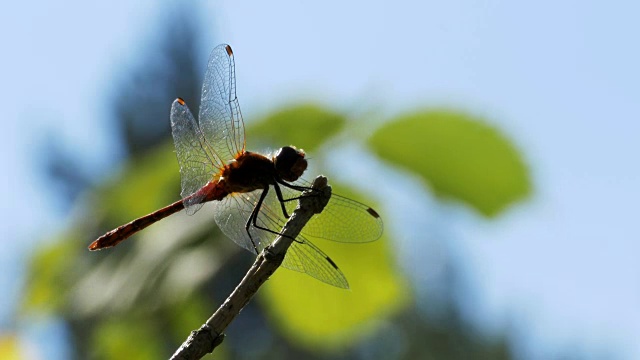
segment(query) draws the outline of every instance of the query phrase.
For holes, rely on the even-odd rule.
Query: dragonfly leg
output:
[[[268,184],[263,190],[258,201],[253,210],[245,225],[245,229],[248,235],[257,254],[259,254],[259,251],[251,235],[250,228],[252,224],[256,227],[261,228],[257,226],[257,217],[263,202],[267,195],[269,190]]]
[[[293,197],[293,198],[284,199],[280,190],[277,184],[274,184],[274,186],[278,195],[278,198],[282,205],[284,214],[287,219],[288,217],[286,212],[284,209],[284,202],[286,202],[298,200],[304,197],[315,196],[317,195],[309,195]],[[299,191],[305,191],[310,190],[314,193],[318,193],[314,188],[308,187],[303,186],[293,185],[281,180],[276,180],[276,182],[286,187]]]
[[[284,186],[295,190],[302,191],[309,190],[313,190],[313,188],[304,186],[293,185],[288,183],[287,182],[280,179],[276,179],[276,182]],[[284,201],[294,200],[292,199],[288,199]],[[297,199],[300,197],[296,198]]]
[[[278,183],[274,183],[274,188],[276,192],[277,197],[280,203],[283,214],[285,218],[285,219],[289,219],[289,214],[288,214],[285,206],[285,202],[288,201],[283,198],[283,195],[279,186]]]
[[[286,237],[292,240],[293,241],[300,243],[303,243],[303,241],[291,237],[283,234],[281,233],[265,227],[263,227],[254,222],[253,225],[255,228],[272,233],[276,235]]]
[[[270,233],[281,236],[285,236],[281,233],[273,230],[266,227],[260,226],[257,222],[257,218],[264,200],[265,199],[269,189],[268,185],[263,191],[247,222],[245,226],[247,232],[257,252],[258,252],[249,230],[251,226],[257,229],[269,232]],[[289,218],[283,203],[288,200],[283,199],[282,193],[277,185],[275,185],[276,193],[281,204],[283,213],[285,216],[285,218]],[[297,242],[302,243],[302,241],[286,236],[289,238]]]

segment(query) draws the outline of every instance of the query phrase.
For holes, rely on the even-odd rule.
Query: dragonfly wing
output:
[[[282,266],[289,269],[307,274],[327,284],[341,288],[348,289],[349,285],[347,279],[334,262],[324,253],[317,247],[300,235],[291,245],[287,252],[284,260]]]
[[[213,202],[214,212],[214,218],[216,223],[225,235],[231,239],[237,244],[251,252],[255,253],[254,245],[260,252],[275,239],[276,235],[272,233],[255,228],[252,226],[249,228],[250,236],[246,229],[246,224],[263,190],[257,190],[249,193],[235,193],[228,195],[222,200]],[[259,216],[257,222],[260,226],[277,229],[276,232],[281,231],[283,222],[279,219],[274,220],[264,216]],[[270,191],[263,205],[262,211],[271,212],[267,203],[272,195]]]
[[[218,167],[225,166],[224,162],[234,159],[245,150],[245,138],[243,121],[236,93],[235,66],[233,53],[229,45],[223,44],[214,48],[210,56],[203,85],[199,117],[200,126],[215,155],[215,160]]]
[[[378,213],[370,207],[354,200],[341,196],[334,193],[322,212],[313,216],[302,231],[303,235],[311,237],[346,243],[363,243],[377,240],[382,235],[383,229],[383,225],[382,220]],[[300,192],[292,189],[283,187],[283,195],[286,199],[300,197]],[[310,187],[310,183],[304,180],[299,180],[294,184],[299,186]]]
[[[330,200],[321,214],[314,215],[305,228],[304,233],[310,236],[339,242],[352,243],[361,243],[375,241],[382,235],[383,229],[383,225],[382,220],[376,211],[364,204],[333,193]]]
[[[213,156],[211,149],[198,125],[189,109],[182,99],[176,99],[172,104],[170,117],[171,121],[172,133],[181,175],[181,193],[187,213],[191,215],[197,211],[202,207],[201,201],[204,194],[187,198],[208,183],[212,179],[217,170],[212,160]]]

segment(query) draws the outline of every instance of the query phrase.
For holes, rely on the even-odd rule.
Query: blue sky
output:
[[[587,3],[576,1],[555,2],[461,1],[440,2],[327,2],[311,6],[292,1],[270,1],[249,6],[230,1],[213,1],[202,6],[203,39],[212,45],[225,41],[234,47],[238,77],[238,92],[246,120],[296,100],[317,99],[352,114],[373,113],[372,122],[378,122],[396,114],[429,106],[452,106],[483,116],[515,140],[531,166],[536,195],[528,202],[513,208],[500,220],[489,223],[457,205],[440,205],[432,218],[447,217],[455,241],[450,245],[474,283],[474,298],[464,305],[480,326],[492,328],[517,327],[523,354],[539,359],[566,345],[623,359],[640,358],[640,272],[637,218],[640,195],[639,136],[640,52],[637,45],[639,4],[632,2]],[[6,51],[0,59],[0,94],[5,101],[5,138],[0,144],[5,170],[0,191],[12,206],[2,208],[0,268],[0,287],[18,290],[15,272],[30,246],[64,226],[64,220],[37,168],[38,146],[52,129],[74,151],[80,152],[97,176],[108,174],[105,169],[118,170],[105,98],[122,68],[136,64],[139,49],[149,46],[161,16],[170,21],[166,3],[116,1],[99,3],[28,1],[14,4],[0,15],[0,32]],[[402,246],[412,247],[410,233],[399,231]],[[0,312],[0,327],[7,324],[7,309]],[[399,199],[409,208],[415,199]]]

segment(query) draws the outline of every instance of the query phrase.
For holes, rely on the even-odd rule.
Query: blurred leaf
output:
[[[173,311],[169,311],[167,314],[170,322],[170,327],[166,330],[171,332],[176,341],[182,342],[194,328],[198,324],[203,324],[213,311],[212,305],[205,301],[206,297],[201,294],[195,292],[188,298],[187,298],[182,302],[172,306]]]
[[[467,203],[486,216],[495,216],[510,204],[523,198],[529,194],[531,189],[528,171],[520,154],[506,137],[480,119],[458,112],[445,110],[410,114],[400,117],[378,129],[369,142],[370,147],[382,158],[417,174],[430,184],[436,194],[443,197],[457,199]]]
[[[0,334],[0,358],[6,360],[17,360],[25,358],[20,350],[20,345],[18,337],[14,334],[2,333],[4,334]]]
[[[247,127],[247,138],[250,143],[254,139],[262,138],[270,144],[275,144],[278,146],[292,145],[302,147],[306,152],[311,152],[318,148],[324,141],[339,132],[344,125],[345,119],[343,115],[332,112],[314,105],[307,104],[288,108],[268,116],[264,120]]]
[[[344,273],[350,284],[350,290],[339,289],[325,284],[307,275],[287,270],[279,270],[263,288],[260,294],[272,319],[292,341],[313,348],[325,350],[342,347],[352,344],[374,328],[377,320],[392,315],[407,305],[409,298],[409,292],[402,278],[393,265],[393,257],[388,238],[384,235],[379,241],[362,244],[347,244],[318,239],[309,239],[331,257]],[[337,193],[371,204],[355,193],[331,184]]]
[[[110,183],[102,189],[99,196],[102,200],[99,204],[101,211],[114,217],[109,221],[115,224],[121,224],[147,214],[180,199],[180,173],[172,142],[167,141],[163,145],[136,158],[127,163],[125,170]]]
[[[143,303],[149,311],[183,302],[189,298],[219,270],[224,262],[226,249],[238,250],[226,241],[212,241],[218,233],[208,212],[209,207],[205,205],[204,209],[190,217],[183,212],[170,216],[142,231],[133,238],[115,248],[84,254],[91,260],[95,261],[74,284],[71,301],[76,313],[92,316],[97,316],[106,312],[128,312]],[[118,193],[130,191],[126,189],[114,189],[111,197],[103,201],[107,202],[118,197]]]
[[[118,318],[106,320],[99,324],[92,341],[94,354],[99,354],[99,358],[104,359],[159,359],[166,356],[159,332],[165,331],[160,327],[152,325],[154,322],[149,319],[138,319],[130,316],[125,319]]]
[[[73,259],[77,258],[80,251],[85,249],[77,247],[77,241],[70,241],[69,237],[61,237],[58,241],[54,241],[46,244],[41,245],[30,260],[25,292],[22,304],[22,311],[50,313],[51,312],[60,312],[64,307],[66,301],[67,291],[75,276]]]

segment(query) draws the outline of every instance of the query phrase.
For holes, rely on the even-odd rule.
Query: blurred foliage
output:
[[[96,192],[98,197],[109,199],[109,201],[101,204],[100,211],[115,215],[113,222],[108,226],[116,226],[126,222],[147,212],[151,209],[156,209],[176,200],[174,195],[180,191],[180,174],[172,143],[166,142],[155,151],[140,157],[135,157],[125,164],[121,172],[111,179],[109,185],[99,187]],[[144,193],[154,194],[154,196],[139,196]],[[122,186],[123,181],[127,186]]]
[[[143,318],[137,319],[123,319],[107,319],[93,334],[94,338],[92,342],[95,346],[92,350],[95,357],[114,359],[122,358],[124,353],[128,359],[149,359],[149,360],[165,358],[161,341],[158,332],[162,331],[153,322]]]
[[[389,239],[385,237],[374,243],[368,244],[348,245],[325,241],[315,241],[314,243],[328,253],[346,275],[350,283],[350,289],[346,291],[312,280],[307,276],[291,271],[278,271],[262,290],[261,295],[271,318],[292,341],[314,349],[327,350],[346,347],[356,342],[375,328],[375,320],[391,315],[406,307],[410,296],[406,286],[390,262],[389,255],[393,253],[390,249]]]
[[[132,66],[127,72],[123,72],[126,76],[117,77],[112,81],[116,84],[109,100],[113,118],[118,119],[110,125],[115,126],[116,136],[113,143],[119,145],[118,150],[112,154],[122,154],[127,158],[165,143],[171,132],[170,123],[166,120],[173,100],[178,97],[182,97],[192,106],[199,107],[200,99],[200,91],[203,75],[200,64],[202,64],[198,22],[193,20],[196,12],[192,7],[178,5],[166,14],[168,26],[162,23],[164,36],[160,36],[149,53],[153,55]],[[55,136],[48,136],[43,144],[41,153],[49,155],[43,158],[43,166],[49,179],[48,186],[54,185],[57,189],[55,194],[70,204],[86,189],[108,173],[96,173],[95,169],[85,169],[80,163],[79,154],[70,152]]]
[[[27,284],[26,293],[22,305],[22,310],[28,312],[50,314],[61,313],[64,309],[65,296],[60,296],[61,289],[65,289],[71,286],[71,282],[76,279],[68,276],[74,272],[73,263],[69,259],[77,259],[83,250],[82,248],[78,248],[76,241],[69,241],[68,236],[63,236],[47,244],[42,245],[34,254],[31,260],[31,267],[27,275]]]
[[[20,350],[20,345],[18,336],[14,334],[2,333],[0,336],[0,358],[7,360],[17,360],[25,358]]]
[[[496,216],[510,204],[522,199],[530,193],[531,189],[528,171],[519,153],[505,136],[481,120],[470,115],[451,110],[439,110],[414,113],[394,119],[378,129],[369,142],[370,147],[383,159],[423,178],[432,188],[435,193],[443,197],[456,199],[465,202],[486,216]]]
[[[203,62],[199,57],[201,53],[199,45],[200,40],[198,22],[193,20],[197,13],[195,9],[185,6],[176,5],[175,9],[166,14],[167,18],[165,23],[170,25],[163,33],[153,50],[153,58],[143,60],[129,72],[112,96],[112,105],[120,138],[127,154],[133,155],[145,151],[165,142],[171,132],[170,123],[166,119],[174,98],[181,97],[194,106],[199,107],[200,99],[200,88],[204,74],[200,69]]]
[[[179,174],[169,134],[169,107],[173,98],[180,95],[196,107],[203,68],[196,66],[197,46],[195,28],[178,15],[161,45],[141,68],[134,70],[113,103],[115,118],[120,127],[120,140],[129,156],[121,170],[104,183],[89,190],[76,202],[78,211],[69,229],[36,250],[31,261],[22,312],[46,313],[63,319],[69,326],[76,357],[108,359],[169,357],[192,330],[198,328],[238,283],[252,262],[252,256],[229,241],[215,227],[210,208],[206,206],[192,217],[179,213],[154,225],[115,248],[91,254],[85,247],[100,234],[179,198]],[[415,303],[413,289],[424,284],[409,283],[395,267],[394,234],[387,230],[381,240],[370,244],[341,244],[318,240],[313,242],[332,257],[350,280],[351,291],[333,288],[305,275],[280,269],[228,329],[228,336],[216,353],[217,357],[243,358],[370,359],[408,358],[443,359],[507,359],[511,357],[506,335],[490,337],[471,331],[457,308],[454,291],[443,297],[445,313],[437,319],[426,317]],[[390,121],[375,132],[369,144],[378,156],[424,178],[437,193],[465,201],[485,214],[493,216],[529,192],[528,174],[514,146],[496,130],[471,116],[442,111],[410,114]],[[323,156],[325,145],[336,139],[348,122],[345,116],[319,106],[307,104],[283,109],[246,128],[249,148],[259,144],[300,146],[310,153],[314,164],[333,161]],[[331,182],[336,192],[373,205],[370,198],[343,185]]]
[[[250,141],[261,140],[266,144],[303,145],[303,149],[308,152],[313,152],[330,137],[336,134],[343,128],[346,121],[344,116],[312,104],[305,104],[283,109],[268,116],[263,120],[247,128],[247,135]]]

